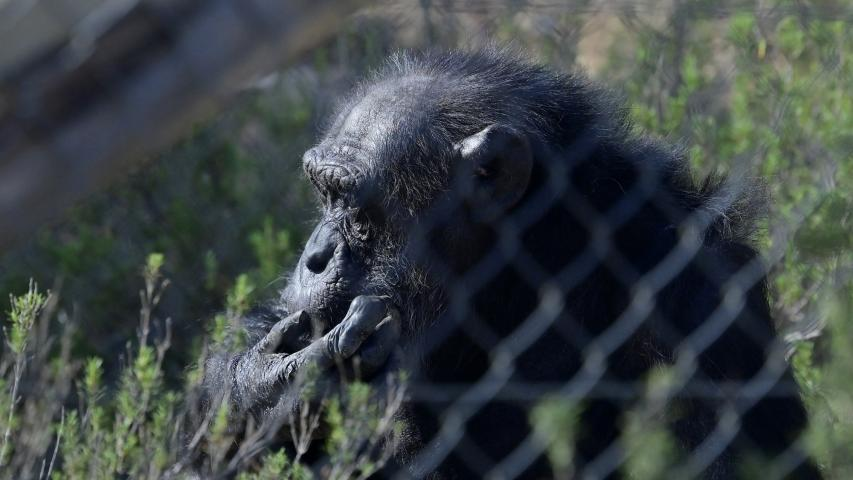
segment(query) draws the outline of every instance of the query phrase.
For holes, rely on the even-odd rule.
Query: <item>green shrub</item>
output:
[[[0,292],[15,294],[6,311],[0,369],[0,477],[103,478],[121,476],[160,478],[186,469],[177,427],[182,422],[184,403],[204,373],[198,360],[211,345],[222,344],[242,311],[282,286],[281,278],[306,236],[305,226],[314,206],[308,183],[299,181],[301,153],[314,141],[316,127],[329,108],[328,102],[403,41],[417,44],[409,24],[399,31],[385,11],[357,16],[332,44],[319,48],[299,68],[285,72],[272,88],[244,92],[221,117],[197,126],[190,136],[151,160],[132,177],[76,208],[62,223],[42,230],[31,242],[0,257]],[[842,3],[778,0],[759,4],[690,0],[663,9],[615,8],[605,22],[591,14],[594,2],[576,1],[569,7],[511,4],[471,19],[463,13],[434,8],[423,13],[424,36],[432,45],[457,46],[468,41],[472,25],[494,38],[516,42],[549,64],[567,68],[584,62],[596,76],[625,93],[636,128],[681,142],[698,173],[729,172],[735,177],[764,178],[772,201],[756,239],[769,260],[773,315],[793,350],[792,363],[813,420],[807,442],[829,478],[853,477],[853,390],[847,381],[851,374],[853,291],[853,112],[853,33]],[[379,465],[387,452],[374,452],[376,433],[397,429],[364,386],[354,384],[343,398],[328,401],[325,412],[308,412],[295,443],[319,420],[334,426],[326,445],[335,462],[321,476],[364,476]],[[627,421],[622,459],[636,478],[664,477],[673,465],[668,434],[654,427],[658,405],[652,388]],[[572,476],[574,427],[583,402],[551,397],[532,413],[531,422],[559,477]],[[297,458],[261,449],[232,469],[244,478],[306,478],[313,473]],[[228,412],[220,410],[203,436],[213,443],[217,466],[228,469]],[[51,286],[52,294],[43,293],[30,278]],[[387,409],[399,398],[382,398]],[[139,293],[139,264],[145,281]]]

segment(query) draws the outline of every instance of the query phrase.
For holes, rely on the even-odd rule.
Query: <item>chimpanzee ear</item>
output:
[[[459,169],[470,200],[478,211],[486,217],[499,217],[518,202],[524,194],[530,180],[533,162],[533,155],[530,143],[524,134],[506,125],[493,124],[481,131],[462,140],[454,146],[461,158]]]

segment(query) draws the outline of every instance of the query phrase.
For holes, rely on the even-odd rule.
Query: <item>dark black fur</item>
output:
[[[631,405],[631,389],[653,367],[677,364],[691,378],[674,403],[671,425],[685,451],[708,452],[714,445],[701,445],[715,430],[720,413],[731,406],[742,412],[740,430],[709,459],[703,474],[709,478],[735,478],[749,455],[792,460],[792,478],[818,478],[818,471],[793,444],[806,426],[806,414],[770,319],[763,266],[750,244],[756,188],[742,182],[694,181],[682,154],[631,132],[624,109],[582,77],[553,72],[502,50],[398,56],[349,98],[315,150],[306,155],[306,170],[325,198],[374,202],[371,241],[360,242],[341,234],[358,267],[340,290],[305,293],[305,256],[275,309],[292,312],[302,308],[335,324],[353,297],[364,293],[390,295],[403,314],[406,361],[413,374],[412,400],[401,414],[408,427],[398,455],[398,466],[418,476],[436,471],[449,478],[474,478],[506,459],[529,435],[530,392],[554,392],[568,384],[586,392],[577,449],[580,471],[599,476],[610,474],[610,463],[595,459],[618,441],[623,411]],[[496,123],[527,138],[535,155],[530,179],[519,201],[498,216],[483,220],[454,182],[458,161],[457,143]],[[472,385],[495,386],[483,405],[463,402],[453,411],[464,420],[464,436],[435,441],[450,406]],[[354,150],[369,157],[364,172],[356,169],[338,178],[314,167],[333,157],[341,165],[360,165],[342,145],[354,143]],[[248,328],[259,338],[281,314],[247,317]],[[520,473],[533,478],[551,475],[541,455]],[[337,225],[348,221],[327,205],[322,221]],[[527,342],[527,321],[543,326]],[[447,458],[422,455],[426,445],[430,453],[447,447]],[[629,386],[628,395],[615,395],[611,385]],[[738,386],[755,379],[748,392]],[[445,391],[445,399],[425,394]]]

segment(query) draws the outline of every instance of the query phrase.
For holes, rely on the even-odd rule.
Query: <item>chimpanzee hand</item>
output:
[[[398,342],[400,331],[399,312],[382,296],[358,296],[351,302],[348,312],[340,323],[319,339],[313,339],[311,318],[304,312],[297,312],[276,323],[265,337],[246,351],[233,359],[228,369],[233,382],[231,401],[234,407],[241,415],[252,414],[259,422],[275,421],[281,423],[289,421],[287,417],[299,406],[306,376],[310,376],[312,383],[328,381],[338,377],[335,366],[354,365],[360,379],[368,379],[385,364]]]

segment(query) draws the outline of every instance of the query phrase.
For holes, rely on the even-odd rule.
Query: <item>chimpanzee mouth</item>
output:
[[[295,280],[290,283],[283,294],[282,300],[288,312],[306,311],[317,326],[325,332],[342,322],[346,316],[354,299],[360,295],[377,296],[388,298],[388,305],[395,305],[399,311],[401,295],[390,286],[362,271],[357,271],[346,265],[338,265],[336,269],[330,272],[323,278],[302,277],[298,273]]]
[[[399,310],[398,302],[395,301],[394,295],[390,295],[386,292],[382,292],[377,289],[366,288],[344,294],[340,293],[320,304],[318,304],[313,308],[310,307],[305,310],[313,317],[316,316],[318,321],[324,325],[326,330],[330,329],[342,322],[346,316],[354,299],[360,296],[377,296],[387,298],[388,300],[387,306],[395,308]]]
[[[325,325],[328,330],[342,322],[348,311],[351,303],[355,296],[353,295],[341,295],[329,301],[324,305],[319,306],[316,313],[320,321]],[[309,311],[309,314],[314,313]]]

